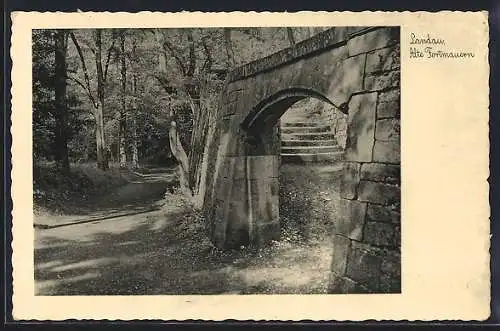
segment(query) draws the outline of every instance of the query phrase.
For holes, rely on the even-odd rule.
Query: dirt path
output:
[[[84,200],[79,201],[72,209],[72,213],[66,213],[62,215],[44,214],[35,216],[35,227],[42,228],[49,228],[79,223],[83,223],[94,220],[103,220],[118,216],[130,215],[158,209],[163,202],[162,198],[169,186],[169,184],[175,180],[175,175],[172,169],[161,168],[150,174],[146,174],[135,172],[127,175],[129,178],[128,183],[115,189],[103,196],[97,196]]]
[[[248,249],[224,252],[214,248],[207,239],[202,219],[178,193],[167,194],[167,202],[160,210],[99,221],[50,229],[36,229],[35,252],[35,269],[36,291],[37,295],[120,295],[191,294],[326,293],[332,253],[331,241],[328,237],[313,242],[301,241],[293,237],[285,238],[269,247],[257,251]],[[137,205],[151,201],[156,181],[141,181],[141,186],[128,186],[115,193],[116,200],[110,197],[105,207],[125,200]]]

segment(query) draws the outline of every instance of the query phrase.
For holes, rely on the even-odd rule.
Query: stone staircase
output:
[[[342,159],[343,155],[343,149],[338,144],[327,122],[319,112],[309,111],[299,105],[299,107],[290,108],[284,115],[281,120],[281,153],[282,163],[325,163],[338,161]]]

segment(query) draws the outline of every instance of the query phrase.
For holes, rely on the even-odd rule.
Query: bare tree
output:
[[[107,152],[105,141],[103,112],[105,97],[105,86],[107,79],[109,65],[112,51],[114,50],[115,39],[116,41],[114,30],[112,34],[112,41],[110,46],[107,50],[105,63],[103,69],[102,52],[102,29],[96,29],[92,31],[92,38],[95,45],[88,45],[94,57],[96,67],[97,85],[97,97],[95,97],[90,84],[90,80],[84,54],[80,45],[73,31],[70,32],[70,36],[77,50],[81,62],[84,75],[84,83],[74,77],[69,77],[83,88],[84,88],[94,109],[94,116],[96,124],[96,136],[97,158],[97,164],[100,169],[105,170],[109,167]]]

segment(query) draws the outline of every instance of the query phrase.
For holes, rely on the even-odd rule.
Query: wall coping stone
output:
[[[341,29],[347,29],[347,27],[334,27],[317,34],[310,38],[302,41],[292,46],[267,56],[248,63],[238,67],[229,72],[228,77],[228,82],[231,83],[278,67],[311,55],[318,52],[347,45],[347,41],[357,36],[365,34],[385,27],[361,27],[357,28],[342,38],[342,33],[340,36],[335,32]]]

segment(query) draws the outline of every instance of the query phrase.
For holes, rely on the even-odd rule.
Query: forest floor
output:
[[[63,203],[71,207],[59,207],[56,212],[43,208],[35,216],[35,276],[37,295],[123,295],[212,294],[326,293],[332,254],[332,222],[338,202],[337,181],[340,168],[336,165],[324,167],[307,167],[284,165],[281,172],[280,207],[282,227],[281,239],[260,250],[245,248],[240,250],[224,251],[213,248],[206,235],[203,220],[186,199],[175,189],[167,189],[175,179],[170,169],[151,170],[149,174],[116,173],[114,184],[87,199],[78,200],[75,196]]]

